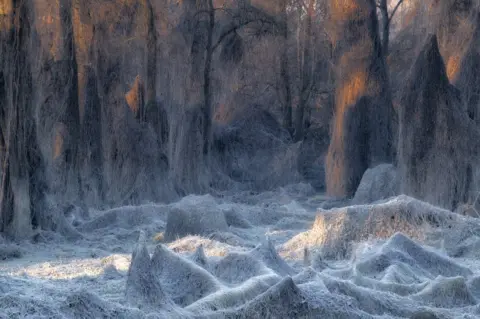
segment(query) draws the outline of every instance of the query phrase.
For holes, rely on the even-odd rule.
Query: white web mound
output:
[[[401,232],[411,238],[421,240],[426,240],[429,234],[447,229],[454,229],[451,236],[456,236],[458,241],[460,235],[458,231],[461,227],[465,227],[468,223],[462,216],[436,207],[407,196],[402,195],[380,203],[369,205],[357,205],[327,210],[319,209],[314,223],[311,229],[293,238],[284,246],[284,250],[294,251],[313,246],[321,247],[324,256],[335,258],[344,258],[352,253],[353,244],[373,238],[387,239],[396,233]]]
[[[204,196],[201,200],[197,200],[192,196],[183,199],[178,203],[174,205],[173,209],[169,212],[166,225],[165,236],[165,240],[170,241],[189,235],[207,235],[215,231],[226,231],[228,227],[224,212],[217,207],[218,205],[211,196]]]
[[[0,318],[44,317],[49,318],[371,318],[476,318],[480,313],[480,266],[476,249],[480,235],[478,219],[458,215],[405,196],[401,196],[373,204],[321,210],[312,209],[315,198],[282,189],[277,192],[218,198],[210,196],[189,196],[174,204],[133,206],[96,213],[77,227],[85,237],[74,245],[44,233],[40,242],[21,244],[22,254],[8,253],[0,266]],[[173,230],[174,241],[159,241],[156,232],[164,232]],[[167,224],[173,219],[177,225],[172,228]]]

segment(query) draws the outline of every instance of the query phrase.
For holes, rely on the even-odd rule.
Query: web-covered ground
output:
[[[72,215],[72,221],[84,238],[70,242],[53,233],[41,233],[34,243],[25,243],[19,247],[5,244],[0,247],[0,318],[479,318],[480,311],[480,224],[476,219],[455,214],[404,196],[397,197],[372,205],[331,208],[342,204],[317,195],[307,185],[295,185],[272,192],[257,194],[249,192],[215,198],[209,195],[188,197],[169,205],[154,204],[118,208],[103,212],[92,212],[86,221]]]

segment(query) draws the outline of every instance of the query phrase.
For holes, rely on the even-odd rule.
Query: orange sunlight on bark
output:
[[[357,10],[359,9],[359,5],[357,1],[351,0],[335,0],[337,1],[332,1],[331,11],[332,17],[332,19],[339,20],[345,20],[350,16]]]
[[[53,151],[53,159],[55,160],[59,158],[62,154],[65,146],[65,139],[67,131],[67,129],[64,124],[60,123],[56,123]]]
[[[344,181],[346,180],[345,176],[349,172],[345,172],[342,160],[343,159],[338,156],[344,153],[340,151],[344,148],[344,137],[346,133],[345,124],[345,114],[350,108],[354,106],[358,99],[364,95],[366,91],[366,86],[367,76],[365,70],[358,70],[350,75],[341,88],[337,89],[336,98],[336,111],[334,129],[331,146],[327,156],[327,166],[329,169],[327,172],[327,177],[329,181],[327,184],[327,191],[328,195],[341,196],[345,194],[345,188]]]
[[[459,55],[453,55],[448,58],[446,65],[446,67],[447,75],[450,82],[456,81],[455,80],[458,74],[459,68],[460,70],[461,59]]]
[[[141,95],[144,90],[144,85],[142,79],[138,75],[135,79],[134,86],[133,84],[132,88],[125,96],[127,103],[134,114],[138,114],[139,108],[141,104],[142,97]]]

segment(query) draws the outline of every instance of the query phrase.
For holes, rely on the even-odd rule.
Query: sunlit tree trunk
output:
[[[378,27],[378,19],[374,0],[350,0],[341,2],[331,0],[330,5],[333,41],[335,49],[336,71],[335,116],[332,129],[332,135],[326,161],[326,177],[327,193],[332,196],[347,197],[353,196],[366,169],[379,164],[392,161],[394,145],[394,116],[386,64],[382,51]]]

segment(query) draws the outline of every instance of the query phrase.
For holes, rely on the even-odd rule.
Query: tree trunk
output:
[[[97,84],[97,77],[93,68],[89,66],[85,66],[84,71],[86,82],[84,90],[84,120],[81,127],[81,143],[82,147],[80,152],[82,157],[81,168],[83,175],[82,185],[85,189],[85,196],[90,195],[94,196],[93,202],[98,203],[102,203],[105,199],[104,194],[105,190],[103,178],[103,162],[102,131],[102,113],[101,102],[99,96]]]
[[[388,11],[388,5],[387,0],[380,0],[379,9],[380,9],[382,25],[382,48],[383,54],[386,58],[388,56],[389,46],[390,21]]]
[[[204,71],[204,77],[203,90],[204,96],[203,115],[204,138],[203,153],[207,155],[209,151],[211,138],[212,104],[211,77],[213,53],[213,35],[215,24],[215,13],[213,4],[213,0],[208,0],[208,7],[209,17],[207,33],[206,53],[206,57]]]
[[[366,169],[382,163],[391,162],[393,158],[392,154],[394,142],[393,124],[395,115],[392,103],[386,62],[382,53],[379,32],[377,10],[375,0],[351,0],[347,2],[340,2],[336,0],[329,0],[330,5],[335,8],[337,14],[331,17],[335,51],[336,84],[335,93],[335,112],[329,148],[325,163],[327,194],[337,197],[353,196]]]
[[[66,62],[66,70],[67,72],[65,80],[66,92],[65,104],[66,110],[64,120],[69,129],[73,141],[72,150],[72,160],[76,161],[76,150],[78,147],[78,141],[80,121],[80,116],[78,98],[78,69],[76,57],[76,53],[74,39],[74,31],[72,17],[72,12],[73,8],[72,4],[72,0],[61,0],[60,3],[60,33],[62,36],[62,51],[61,60]]]
[[[42,160],[38,149],[33,104],[33,89],[31,65],[29,59],[29,47],[31,35],[31,28],[30,24],[32,11],[27,1],[11,0],[3,3],[11,10],[1,18],[4,29],[1,30],[2,64],[1,73],[3,77],[0,100],[0,108],[2,116],[0,127],[2,168],[2,177],[0,191],[0,207],[1,223],[0,230],[15,239],[21,239],[28,238],[32,232],[32,221],[39,212],[37,208],[40,204],[43,195],[42,182],[44,177],[41,171],[43,169]]]
[[[155,17],[154,10],[152,4],[150,0],[145,0],[146,19],[147,27],[147,58],[146,65],[147,69],[146,88],[146,99],[147,105],[151,102],[156,101],[156,85],[157,63],[157,38],[155,24]]]
[[[27,156],[29,140],[27,136],[31,134],[32,127],[28,120],[32,95],[32,85],[31,70],[28,58],[28,39],[30,35],[30,23],[26,4],[22,1],[12,1],[12,5],[10,33],[6,44],[5,75],[7,76],[6,101],[6,124],[2,135],[6,137],[6,156],[4,165],[6,177],[2,189],[4,190],[2,206],[2,215],[8,216],[5,221],[7,222],[6,230],[11,236],[17,239],[28,237],[32,229],[29,192],[27,183],[29,178]]]
[[[62,151],[65,171],[60,173],[65,174],[63,191],[67,191],[66,196],[74,198],[65,198],[81,202],[83,198],[79,168],[80,155],[78,151],[80,142],[80,112],[78,90],[79,86],[78,77],[78,70],[74,38],[74,32],[72,16],[73,7],[72,0],[60,0],[59,4],[60,30],[60,42],[58,67],[57,72],[54,76],[60,80],[60,87],[54,86],[54,90],[60,90],[59,102],[63,104],[61,106],[64,113],[61,120],[68,132],[69,141]]]
[[[306,25],[304,35],[303,60],[302,71],[302,84],[299,104],[296,110],[295,136],[295,140],[298,141],[302,140],[304,136],[305,124],[305,110],[307,106],[311,91],[312,73],[311,39],[312,37],[312,21],[314,13],[315,0],[310,0],[306,19]]]
[[[12,53],[9,51],[10,41],[10,30],[12,27],[12,0],[0,2],[3,6],[4,14],[0,16],[0,56],[2,57],[0,67],[0,163],[1,167],[0,176],[0,224],[0,232],[6,231],[12,215],[13,205],[13,199],[11,193],[10,184],[9,180],[10,176],[8,164],[9,162],[8,142],[7,127],[8,123],[7,119],[8,105],[7,107],[8,100],[7,95],[9,88],[9,82],[7,56]]]
[[[208,5],[208,0],[199,1],[197,0],[187,0],[183,2],[185,14],[185,23],[184,29],[191,42],[190,54],[191,64],[189,77],[188,79],[189,83],[186,89],[186,103],[191,106],[194,105],[204,105],[203,84],[205,70],[205,66],[207,37],[207,31],[209,23]],[[198,13],[202,10],[202,14]]]
[[[281,0],[281,10],[283,26],[282,27],[282,35],[283,37],[281,63],[281,76],[285,92],[285,98],[283,112],[283,124],[286,129],[292,134],[293,130],[292,111],[292,95],[290,83],[290,73],[288,57],[288,27],[287,4],[287,0]]]

